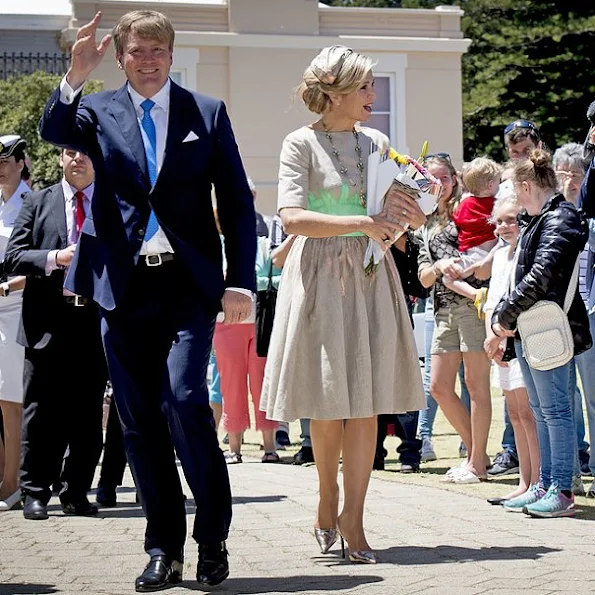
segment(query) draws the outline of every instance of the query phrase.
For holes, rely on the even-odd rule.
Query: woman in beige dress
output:
[[[387,249],[395,235],[406,223],[415,229],[424,223],[424,215],[407,196],[399,195],[382,214],[372,217],[366,215],[366,175],[367,159],[372,143],[386,149],[389,141],[381,132],[358,125],[369,119],[375,98],[371,59],[340,45],[324,49],[306,70],[299,94],[309,110],[321,116],[317,121],[286,136],[280,159],[278,206],[286,233],[298,235],[284,265],[266,370],[261,405],[270,419],[281,421],[310,418],[312,442],[321,487],[315,531],[322,553],[327,553],[340,534],[348,543],[351,562],[376,563],[376,557],[365,537],[363,525],[364,502],[374,457],[378,414],[405,412],[425,407],[416,347],[400,281],[392,257],[388,253],[373,276],[365,276],[364,257],[369,237]],[[343,457],[344,506],[339,515],[338,458]]]

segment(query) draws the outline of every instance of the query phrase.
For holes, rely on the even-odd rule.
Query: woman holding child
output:
[[[485,243],[489,236],[487,219],[482,223],[477,211],[493,206],[494,181],[499,174],[496,164],[488,160],[482,160],[465,171],[474,182],[473,195],[461,201],[460,193],[443,194],[439,200],[435,213],[429,218],[420,235],[423,241],[419,261],[419,279],[425,287],[434,286],[434,300],[435,324],[431,352],[431,380],[430,391],[442,409],[446,417],[466,445],[468,456],[461,466],[452,469],[445,475],[445,481],[462,484],[475,483],[487,478],[486,470],[490,462],[486,453],[487,441],[491,419],[490,363],[483,349],[485,330],[480,311],[485,293],[485,284],[471,276],[464,278],[459,247],[459,233],[463,232],[468,248],[486,248]],[[456,173],[448,156],[441,154],[428,157],[425,164],[432,174],[439,179],[445,176],[455,177]],[[467,410],[455,392],[455,380],[462,360],[464,364],[465,379],[471,398],[471,412]],[[460,229],[453,223],[456,216]],[[468,266],[474,259],[469,258]]]

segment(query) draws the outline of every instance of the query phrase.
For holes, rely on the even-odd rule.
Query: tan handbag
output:
[[[568,318],[568,313],[575,295],[579,276],[579,257],[576,262],[565,297],[563,309],[554,301],[546,300],[541,300],[525,311],[520,314],[517,320],[517,329],[521,338],[524,356],[528,364],[534,369],[544,371],[550,370],[565,365],[574,357],[574,341]],[[511,274],[511,293],[515,286],[514,279],[518,257],[518,250]]]

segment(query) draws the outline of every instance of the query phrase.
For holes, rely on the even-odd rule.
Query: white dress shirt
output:
[[[15,220],[22,206],[22,195],[31,191],[25,182],[22,179],[15,191],[9,199],[5,201],[2,197],[0,191],[0,261],[4,260],[7,245],[14,226]]]
[[[158,176],[163,162],[168,128],[171,81],[168,77],[166,84],[150,99],[156,103],[151,112],[156,131],[156,153]],[[142,255],[167,252],[175,252],[160,226],[156,233],[148,242],[143,241],[140,253]],[[142,96],[127,83],[127,88],[131,98],[137,115],[137,119],[144,146],[148,145],[149,141],[141,123],[144,112],[140,105],[146,98]],[[82,90],[84,84],[74,91],[64,76],[60,84],[60,102],[67,104],[71,104]],[[228,287],[226,290],[237,292],[249,296],[254,302],[255,296],[250,290],[243,288]]]
[[[150,114],[155,126],[156,134],[156,149],[157,175],[159,175],[164,158],[168,127],[171,82],[168,77],[167,83],[150,99],[156,103],[151,110]],[[140,252],[141,255],[175,252],[160,225],[157,231],[149,241],[143,241]],[[127,89],[133,103],[137,117],[137,121],[145,148],[149,145],[149,140],[142,126],[142,119],[144,115],[144,110],[140,105],[146,98],[141,95],[128,84]],[[64,103],[69,104],[73,102],[84,86],[74,91],[64,77],[60,85],[60,100]]]
[[[67,239],[68,245],[76,244],[79,236],[76,225],[76,201],[75,194],[78,190],[72,186],[63,178],[61,182],[64,196],[67,231]],[[94,189],[94,183],[92,183],[81,191],[85,196],[83,203],[85,217],[89,215]],[[46,274],[48,275],[59,267],[56,262],[56,257],[59,250],[51,250],[48,254],[46,264]]]

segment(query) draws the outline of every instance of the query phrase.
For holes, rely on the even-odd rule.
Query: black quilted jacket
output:
[[[588,238],[588,226],[581,213],[573,204],[564,200],[563,196],[559,194],[547,201],[540,213],[530,219],[522,231],[519,240],[519,258],[515,273],[516,286],[510,295],[505,295],[495,309],[492,318],[492,323],[499,323],[503,328],[511,330],[516,328],[518,315],[541,300],[551,300],[562,306],[577,257],[583,249]],[[577,288],[568,316],[573,335],[576,355],[590,348],[592,344],[587,313]]]

